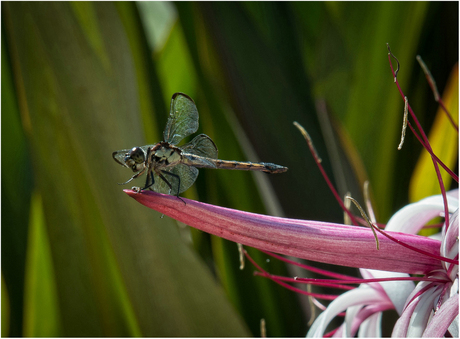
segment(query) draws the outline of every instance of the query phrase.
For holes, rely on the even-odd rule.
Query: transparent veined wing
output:
[[[175,175],[170,175],[166,173],[162,172],[163,177],[171,184],[172,188],[161,178],[156,174],[154,174],[154,178],[155,182],[152,188],[155,192],[166,194],[175,195],[179,194],[187,190],[195,182],[198,175],[198,169],[196,168],[181,164],[179,164],[174,167],[165,171]],[[180,179],[180,188],[179,183],[178,176]]]
[[[218,151],[216,146],[210,137],[204,134],[200,134],[193,139],[185,145],[180,147],[183,151],[187,153],[191,153],[203,157],[208,157],[213,159],[217,159],[218,155]]]
[[[176,145],[184,138],[196,132],[199,124],[198,121],[199,118],[198,111],[194,102],[190,97],[182,93],[176,93],[172,96],[169,117],[164,132],[164,141]]]
[[[124,159],[126,155],[131,149],[126,149],[122,150],[119,150],[112,153],[112,155],[115,161],[119,163],[121,165],[127,167],[124,161]]]
[[[205,167],[208,168],[217,168],[212,159],[217,159],[218,152],[217,148],[213,141],[208,136],[204,134],[200,134],[191,141],[182,147],[182,159],[184,163],[190,166],[195,166],[199,168]]]

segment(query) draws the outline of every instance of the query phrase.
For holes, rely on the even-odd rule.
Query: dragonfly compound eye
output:
[[[143,150],[139,147],[134,147],[129,153],[129,157],[137,164],[143,163],[145,160],[145,154]]]

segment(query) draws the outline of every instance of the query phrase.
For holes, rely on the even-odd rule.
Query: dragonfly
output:
[[[120,185],[126,184],[146,173],[146,181],[144,187],[132,187],[137,192],[148,189],[160,193],[174,195],[180,199],[179,194],[187,190],[196,181],[198,174],[198,168],[262,171],[268,173],[279,173],[286,172],[289,168],[271,163],[232,161],[218,159],[218,149],[210,137],[205,134],[199,134],[188,143],[182,146],[177,146],[182,140],[198,130],[199,122],[199,116],[197,108],[193,100],[184,93],[175,93],[171,100],[169,117],[163,133],[163,141],[156,144],[115,151],[112,155],[117,163],[132,170],[135,174],[128,180]]]

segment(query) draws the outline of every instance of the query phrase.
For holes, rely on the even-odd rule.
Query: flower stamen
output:
[[[445,215],[446,227],[447,229],[449,226],[449,218],[447,198],[443,180],[441,175],[437,161],[434,159],[433,155],[431,155],[442,196],[443,198]],[[391,70],[396,84],[401,96],[403,99],[406,97],[403,92],[396,77],[397,73],[399,70],[399,62],[395,56],[391,53],[390,48],[387,42],[387,47],[389,51],[388,56],[389,61]],[[424,141],[423,145],[429,152],[431,154],[433,153],[430,143],[417,118],[410,105],[407,105],[412,118],[414,121]],[[391,55],[397,62],[398,66],[396,72],[394,70],[391,61]]]
[[[398,146],[398,150],[401,150],[404,142],[406,131],[408,120],[407,121],[408,111],[408,100],[406,95],[404,98],[404,109],[403,124],[401,136],[401,140],[399,145]]]
[[[245,259],[244,252],[243,254],[244,250],[243,245],[241,243],[237,243],[239,255],[240,266],[239,267],[240,270],[243,270],[245,266],[245,262],[244,257]]]

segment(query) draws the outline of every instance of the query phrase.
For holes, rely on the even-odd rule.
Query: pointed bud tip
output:
[[[173,206],[179,204],[182,206],[186,206],[185,199],[189,203],[193,202],[197,203],[197,202],[183,198],[172,196],[167,194],[163,194],[148,190],[143,190],[139,192],[137,190],[129,189],[122,190],[131,197],[140,203],[150,208],[154,209],[158,211],[158,206],[165,205]]]
[[[137,193],[131,189],[123,189],[124,192],[131,196]]]

